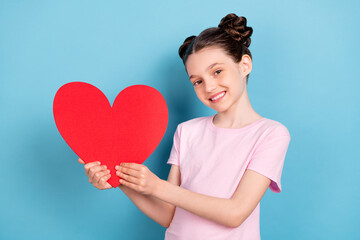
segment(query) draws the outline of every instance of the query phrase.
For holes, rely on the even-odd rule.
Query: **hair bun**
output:
[[[178,51],[180,57],[182,60],[186,52],[189,48],[189,47],[193,41],[195,37],[197,36],[193,35],[189,37],[187,37],[184,41],[184,42],[180,47]]]
[[[234,13],[230,13],[221,19],[220,23],[218,27],[223,30],[227,33],[235,40],[239,42],[247,47],[249,47],[251,42],[250,36],[252,35],[253,31],[252,27],[250,27],[246,26],[247,20],[245,17],[239,17],[235,14]]]

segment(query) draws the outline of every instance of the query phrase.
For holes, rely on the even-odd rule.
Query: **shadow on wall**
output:
[[[195,111],[193,101],[197,99],[192,86],[189,80],[184,66],[181,60],[177,55],[171,54],[164,56],[163,60],[159,62],[159,69],[156,69],[157,73],[161,72],[161,84],[157,88],[160,90],[166,101],[169,113],[169,118],[168,127],[164,137],[163,138],[161,143],[152,156],[155,155],[158,159],[154,161],[152,166],[156,174],[163,179],[167,179],[169,171],[171,166],[166,163],[169,157],[173,142],[173,137],[178,124],[192,118]]]

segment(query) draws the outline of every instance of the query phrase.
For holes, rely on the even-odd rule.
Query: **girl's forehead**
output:
[[[189,58],[192,56],[192,57],[209,58],[207,57],[216,58],[224,58],[228,57],[226,53],[222,48],[216,47],[206,47],[190,55]]]
[[[227,55],[223,49],[220,48],[208,47],[203,49],[202,49],[197,52],[194,53],[189,55],[186,62],[186,68],[188,72],[197,71],[206,71],[206,68],[212,64],[217,63],[229,64],[232,60],[230,56]]]

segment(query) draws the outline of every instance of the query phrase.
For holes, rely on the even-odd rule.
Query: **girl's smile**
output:
[[[226,92],[227,91],[223,91],[221,92],[213,95],[209,98],[213,103],[217,103],[218,102],[225,96]]]

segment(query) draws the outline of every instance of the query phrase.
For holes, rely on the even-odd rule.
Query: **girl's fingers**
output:
[[[110,171],[108,170],[105,170],[97,172],[94,174],[93,183],[100,183],[98,182],[102,179],[101,178],[107,175],[110,175]]]
[[[89,169],[88,176],[91,180],[93,182],[94,182],[95,176],[97,173],[102,171],[107,170],[106,166],[104,165],[100,166],[95,166]]]
[[[134,163],[128,163],[122,162],[124,163],[121,163],[120,167],[130,168],[135,170],[140,171],[144,166],[145,165]]]
[[[108,183],[107,184],[107,180],[112,176],[109,174],[107,174],[100,178],[99,182],[95,183],[92,183],[94,186],[95,187],[100,190],[109,189],[113,187]]]
[[[100,165],[102,164],[98,161],[92,162],[86,164],[81,158],[78,159],[79,163],[85,164],[84,167],[86,174],[89,178],[89,182],[91,183],[97,188],[101,190],[104,189],[108,189],[113,187],[107,182],[110,178],[111,177],[110,170],[108,170],[106,165]]]
[[[98,162],[91,162],[84,165],[84,166],[86,174],[87,175],[89,175],[89,172],[90,168],[91,168],[95,166],[100,166],[100,163]]]
[[[124,174],[136,177],[143,177],[141,172],[140,171],[125,167],[121,167],[119,168],[115,168],[118,169],[117,173],[118,175],[118,171],[120,175],[120,173],[124,173]]]
[[[136,184],[139,184],[140,180],[141,179],[125,174],[121,172],[117,171],[117,175],[123,179],[124,179],[128,182]]]
[[[100,178],[99,185],[102,186],[107,189],[112,187],[107,181],[110,179],[111,175],[109,174],[107,175],[106,175]]]
[[[97,172],[100,171],[107,169],[108,168],[104,165],[96,165],[94,166],[93,166],[87,169],[87,175],[90,176],[91,176]]]

